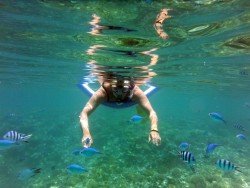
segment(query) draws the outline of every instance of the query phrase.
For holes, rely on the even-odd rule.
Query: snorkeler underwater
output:
[[[2,0],[0,4],[1,22],[0,55],[0,168],[0,187],[22,188],[31,187],[172,187],[222,188],[250,187],[249,135],[250,129],[250,103],[249,90],[250,76],[249,53],[249,0],[204,0],[182,1],[149,0],[131,1],[79,0],[57,1],[44,0],[30,1],[12,1]]]

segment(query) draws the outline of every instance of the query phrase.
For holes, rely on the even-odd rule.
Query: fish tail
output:
[[[227,124],[228,123],[224,120],[221,120],[223,121],[226,126]]]
[[[17,145],[21,145],[21,143],[17,141],[14,141],[14,144]]]
[[[34,173],[36,174],[41,172],[41,168],[33,168]]]
[[[181,156],[181,151],[177,150],[176,151],[178,156]]]
[[[194,165],[190,165],[190,169],[191,169],[193,173],[196,173],[196,169],[195,169]]]
[[[181,152],[177,150],[172,150],[174,151],[170,151],[170,153],[176,156],[176,154],[179,155],[181,155]]]
[[[235,169],[237,172],[244,173],[240,170],[238,169],[241,167],[235,167]]]
[[[205,153],[204,156],[204,158],[209,158],[211,156],[207,153]]]
[[[128,125],[133,125],[133,121],[131,120],[126,121],[130,124]]]
[[[33,134],[31,134],[29,135],[23,136],[22,139],[25,143],[32,135]]]

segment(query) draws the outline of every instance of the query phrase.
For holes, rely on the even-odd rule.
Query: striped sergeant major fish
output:
[[[240,125],[242,124],[237,123],[233,125],[233,127],[241,131],[246,131],[244,127],[245,126]]]
[[[28,135],[16,132],[17,131],[10,131],[8,132],[2,137],[6,140],[17,142],[29,142],[27,141],[32,135],[33,134]]]
[[[235,171],[242,172],[237,168],[240,168],[234,165],[234,164],[227,160],[223,159],[218,159],[216,163],[216,165],[218,168],[223,170],[224,171]]]
[[[195,163],[195,159],[193,154],[191,152],[185,151],[180,151],[179,154],[183,161],[186,162],[191,165]]]

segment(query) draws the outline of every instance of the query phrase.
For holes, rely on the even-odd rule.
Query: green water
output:
[[[4,135],[7,131],[13,130],[33,135],[29,142],[0,152],[0,187],[8,188],[23,187],[198,187],[250,187],[249,137],[250,127],[250,97],[249,32],[250,6],[247,0],[208,1],[153,1],[149,3],[142,1],[58,1],[22,1],[0,1],[0,8],[0,123],[0,135]],[[135,106],[124,109],[116,110],[101,105],[90,117],[89,122],[94,142],[93,147],[98,148],[103,154],[88,158],[71,154],[73,150],[81,146],[82,133],[79,124],[79,115],[88,98],[77,85],[91,73],[90,60],[95,60],[105,71],[108,65],[118,70],[118,66],[128,66],[133,67],[128,74],[144,76],[148,73],[135,68],[148,65],[150,57],[146,55],[129,56],[119,53],[102,50],[93,55],[87,55],[85,51],[94,45],[105,45],[107,48],[140,52],[154,48],[159,48],[153,53],[159,56],[158,63],[149,69],[157,74],[150,82],[160,89],[149,98],[158,116],[158,122],[162,143],[158,148],[148,143],[149,121],[144,121],[139,124],[128,124],[128,119],[137,113]],[[172,18],[164,21],[163,28],[169,36],[169,40],[164,40],[157,36],[153,26],[156,16],[162,8],[171,8],[170,14]],[[195,173],[177,156],[178,145],[185,140],[191,144],[190,150],[196,158]],[[136,30],[132,32],[117,30],[104,30],[100,36],[90,35],[91,26],[90,22],[94,13],[101,18],[100,24],[118,26]],[[243,167],[241,173],[230,172],[226,173],[216,167],[214,163],[221,158],[228,159],[236,165]],[[41,173],[24,181],[18,180],[17,175],[24,168],[42,168]],[[81,164],[89,170],[83,174],[69,175],[65,169],[71,163]],[[205,146],[210,142],[221,144],[209,158],[204,158]],[[232,126],[237,122],[245,127],[247,140],[237,140],[236,135],[241,132]],[[207,113],[220,112],[228,123],[213,122]],[[99,87],[95,82],[92,87]]]

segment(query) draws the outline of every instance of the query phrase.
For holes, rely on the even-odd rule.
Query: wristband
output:
[[[152,129],[150,132],[154,131],[155,132],[159,133],[159,131],[155,129]]]

